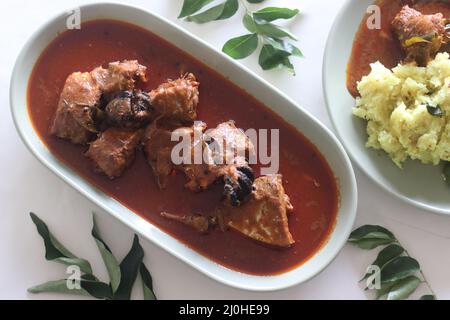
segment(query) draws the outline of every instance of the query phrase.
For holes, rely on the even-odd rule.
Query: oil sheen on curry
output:
[[[118,21],[99,20],[83,24],[81,30],[66,31],[57,37],[42,54],[35,66],[29,83],[28,94],[29,114],[38,133],[53,154],[92,184],[142,217],[214,261],[237,271],[259,275],[272,275],[288,271],[311,257],[326,241],[335,224],[338,205],[338,192],[335,178],[326,161],[312,144],[282,119],[244,91],[194,58],[147,31]],[[243,131],[249,129],[279,129],[279,172],[261,176],[259,162],[250,161],[256,153],[256,145]],[[171,138],[175,135],[188,138],[187,150],[201,149],[204,161],[185,161],[180,163],[173,160],[172,152],[178,143]]]
[[[367,21],[370,15],[364,17],[355,37],[352,50],[347,69],[347,89],[353,97],[358,97],[357,82],[371,71],[370,64],[379,61],[388,68],[392,68],[403,61],[407,63],[414,61],[420,66],[425,66],[427,61],[433,58],[437,51],[450,52],[450,42],[446,39],[442,40],[443,34],[448,33],[448,25],[450,17],[450,4],[448,0],[378,0],[374,3],[380,8],[381,20],[381,28],[367,28]]]

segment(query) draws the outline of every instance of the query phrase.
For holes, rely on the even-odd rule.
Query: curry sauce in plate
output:
[[[347,86],[348,90],[353,97],[359,96],[357,88],[357,83],[364,76],[369,74],[370,70],[370,64],[379,61],[387,68],[393,68],[402,61],[405,56],[399,41],[392,30],[392,22],[403,6],[407,5],[425,15],[430,15],[438,13],[442,13],[443,17],[449,19],[450,17],[450,5],[447,1],[433,0],[379,0],[373,3],[379,7],[381,16],[381,29],[371,29],[367,27],[366,22],[370,14],[367,14],[362,20],[354,39],[351,55],[348,62],[347,71]],[[449,51],[450,44],[442,46],[441,51]]]

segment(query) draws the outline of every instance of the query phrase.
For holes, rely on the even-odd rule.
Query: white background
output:
[[[9,110],[8,91],[10,74],[16,57],[21,47],[34,30],[55,14],[88,1],[43,1],[10,0],[0,2],[2,17],[0,21],[1,38],[0,63],[0,105],[3,111],[0,121],[0,175],[0,299],[74,298],[70,296],[44,294],[38,295],[27,294],[27,288],[45,281],[64,277],[65,267],[45,260],[43,243],[29,217],[28,212],[33,211],[46,221],[52,231],[71,251],[91,261],[95,273],[106,281],[107,275],[94,241],[90,236],[92,211],[98,212],[97,219],[103,237],[120,260],[125,255],[131,244],[133,234],[131,230],[109,216],[64,183],[36,160],[20,141],[12,122]],[[267,293],[248,292],[228,287],[206,277],[149,242],[141,239],[146,254],[145,262],[153,276],[156,294],[161,299],[364,299],[369,298],[357,283],[366,267],[374,258],[375,252],[366,252],[347,245],[331,265],[319,275],[308,282],[283,291]],[[412,256],[416,257],[439,299],[450,299],[450,217],[440,216],[417,209],[401,202],[383,191],[355,168],[359,190],[358,216],[355,227],[366,223],[383,225],[393,231]],[[294,59],[297,74],[295,78],[285,72],[277,71],[264,72],[259,68],[255,55],[241,62],[286,93],[329,127],[330,123],[325,108],[321,84],[322,58],[327,36],[335,16],[346,0],[267,0],[266,4],[300,8],[303,12],[290,27],[299,39],[299,44],[305,55],[305,59]],[[138,0],[125,2],[141,6],[171,20],[204,39],[219,49],[228,38],[245,33],[241,22],[242,10],[231,19],[202,26],[176,20],[182,0]],[[135,290],[132,297],[141,298],[141,290]]]

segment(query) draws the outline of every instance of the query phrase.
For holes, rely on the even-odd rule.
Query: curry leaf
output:
[[[247,57],[253,53],[256,49],[258,45],[258,36],[255,34],[248,34],[231,39],[224,44],[222,51],[231,57],[235,59],[242,59]]]
[[[38,232],[44,241],[45,251],[45,256],[48,261],[53,261],[67,265],[75,265],[79,267],[82,272],[90,274],[92,273],[92,269],[90,264],[87,260],[77,257],[73,254],[60,243],[50,232],[46,224],[38,217],[34,213],[30,212],[30,215],[32,220],[36,226]]]
[[[125,257],[120,264],[121,278],[120,284],[114,296],[114,299],[121,300],[129,300],[131,295],[132,288],[138,273],[141,264],[143,259],[144,253],[142,247],[140,246],[138,237],[135,234],[132,246],[129,252]]]
[[[389,300],[399,300],[408,298],[417,288],[421,282],[425,282],[432,293],[432,290],[420,269],[420,265],[414,258],[410,257],[406,251],[400,244],[392,232],[380,226],[374,225],[365,225],[356,229],[351,233],[348,241],[364,249],[371,249],[384,244],[389,244],[378,253],[377,258],[373,261],[372,266],[377,266],[380,271],[376,276],[375,281],[380,285],[376,291],[376,300],[385,297]],[[420,300],[431,300],[437,298],[432,294],[421,296]],[[361,281],[368,278],[371,275],[366,273]],[[416,276],[419,272],[422,276],[423,280]],[[367,290],[372,288],[366,287]],[[396,244],[389,243],[396,242]]]
[[[183,18],[191,15],[197,12],[205,6],[213,1],[214,0],[184,0],[182,8],[178,18]]]
[[[205,11],[192,16],[188,16],[185,20],[198,23],[204,23],[212,21],[218,19],[221,14],[222,14],[223,10],[224,4],[220,4],[220,5],[215,6]]]
[[[289,58],[290,57],[285,57],[282,62],[282,66],[291,73],[295,76],[295,71],[294,67]]]
[[[68,279],[60,279],[62,280],[50,281],[46,282],[42,284],[34,286],[28,289],[28,292],[36,294],[39,293],[56,293],[73,294],[80,295],[89,296],[88,292],[82,288],[78,289],[69,289],[69,286],[67,284]]]
[[[404,251],[403,247],[400,246],[396,244],[391,244],[380,251],[377,257],[373,263],[371,265],[379,267],[380,269],[388,262],[397,257],[401,255]],[[371,275],[367,272],[361,280],[361,281],[368,278]]]
[[[259,63],[263,70],[267,70],[282,66],[295,75],[294,67],[289,59],[290,53],[285,51],[276,49],[276,48],[269,44],[265,44],[262,48],[259,57]]]
[[[259,20],[270,22],[279,19],[288,19],[292,18],[298,14],[299,10],[298,9],[294,9],[275,7],[267,7],[253,13],[253,18],[259,21],[261,21]]]
[[[274,24],[270,23],[259,23],[256,21],[256,29],[258,34],[272,37],[277,38],[283,38],[288,37],[294,40],[298,39],[291,33],[287,30]]]
[[[364,225],[354,230],[350,235],[349,240],[357,240],[369,238],[391,239],[395,239],[395,236],[390,231],[383,227],[376,225]]]
[[[388,294],[391,289],[396,283],[397,282],[389,282],[387,283],[382,283],[380,287],[381,288],[377,290],[376,295],[376,299],[379,299],[387,294]]]
[[[239,7],[239,5],[238,0],[226,0],[224,6],[222,13],[216,20],[220,20],[227,19],[233,16],[237,11]]]
[[[109,275],[112,292],[116,292],[121,280],[121,274],[120,267],[118,262],[105,242],[101,238],[96,223],[94,215],[93,218],[93,227],[91,233],[95,240]]]
[[[143,290],[144,300],[157,300],[157,299],[154,293],[153,288],[152,278],[149,272],[144,263],[141,263],[140,270],[141,280],[142,278]]]
[[[78,279],[74,277],[48,282],[27,289],[31,293],[51,292],[56,293],[75,294],[94,297],[100,299],[130,299],[132,287],[136,279],[138,271],[140,271],[143,283],[144,295],[145,299],[156,299],[153,292],[151,275],[145,266],[142,262],[144,254],[142,247],[140,246],[138,237],[135,234],[131,249],[119,265],[118,264],[107,244],[102,240],[95,221],[95,217],[93,217],[93,224],[92,235],[96,242],[109,273],[111,281],[110,285],[100,281],[90,272],[85,273]],[[32,220],[36,224],[39,234],[43,237],[46,248],[46,256],[50,260],[54,260],[68,264],[69,261],[82,260],[74,256],[60,243],[51,235],[45,223],[34,214],[30,213]],[[89,263],[89,268],[89,272],[91,269]]]
[[[259,63],[263,70],[268,70],[280,66],[284,64],[284,59],[290,55],[289,53],[275,49],[272,45],[266,44],[262,47],[259,57]]]
[[[74,294],[86,296],[91,296],[98,299],[112,299],[112,294],[110,286],[107,284],[99,281],[92,275],[82,275],[77,288],[76,284],[73,279],[64,279],[46,282],[42,284],[29,288],[27,292],[34,293],[41,293],[48,292],[55,293]]]
[[[376,259],[372,264],[377,266],[381,268],[382,267],[388,262],[395,258],[399,256],[404,252],[404,248],[396,244],[393,244],[386,247],[382,250],[379,253]]]
[[[257,33],[256,24],[253,19],[251,15],[247,13],[246,15],[245,13],[243,20],[243,24],[248,31],[252,33]]]
[[[251,32],[266,36],[277,38],[281,38],[288,37],[294,40],[297,40],[295,36],[288,31],[274,24],[263,21],[256,21],[252,15],[247,13],[244,17],[243,22],[244,26]]]
[[[361,248],[370,250],[379,246],[389,244],[397,241],[394,235],[388,230],[380,226],[372,225],[365,225],[359,228],[358,228],[351,233],[348,241],[353,244]]]
[[[351,243],[357,246],[362,249],[369,250],[370,250],[382,245],[386,245],[391,243],[395,241],[396,240],[390,239],[378,239],[375,238],[371,239],[363,239],[356,241],[348,241]]]
[[[83,275],[81,278],[81,283],[80,281],[81,288],[87,292],[92,296],[98,299],[112,299],[113,295],[111,288],[111,286],[98,280],[92,275]]]
[[[226,19],[234,15],[238,8],[238,4],[237,0],[227,0],[222,3],[212,7],[202,12],[192,16],[188,16],[186,20],[191,21],[198,23],[204,23],[209,22],[215,20],[219,20]]]
[[[429,295],[424,295],[420,297],[420,300],[436,300],[436,297],[434,295],[428,294]]]
[[[53,281],[49,281],[45,283],[29,288],[28,292],[36,294],[37,293],[54,293],[73,294],[87,296],[91,296],[100,299],[111,299],[112,297],[111,287],[107,284],[99,281],[91,275],[83,275],[80,280],[78,288],[75,285],[71,279],[64,279]],[[73,287],[69,284],[72,283]]]
[[[264,41],[267,43],[271,45],[278,50],[283,51],[290,54],[298,57],[302,57],[303,55],[299,48],[284,40],[268,37],[264,37]]]
[[[396,282],[390,289],[388,294],[387,295],[387,300],[400,300],[408,298],[417,288],[421,282],[421,280],[415,276],[410,276]]]
[[[385,265],[381,271],[381,280],[383,283],[390,282],[405,278],[409,276],[413,275],[420,270],[420,266],[416,259],[406,256],[401,256],[392,260]]]
[[[234,59],[242,59],[247,57],[257,50],[259,39],[267,38],[264,44],[272,46],[272,48],[266,47],[261,50],[259,57],[259,61],[263,70],[267,70],[282,66],[295,75],[295,71],[294,66],[291,62],[289,56],[303,57],[301,51],[295,46],[281,39],[285,38],[289,38],[293,40],[297,40],[295,36],[287,30],[270,22],[280,19],[290,19],[294,17],[299,13],[299,9],[293,9],[271,6],[252,12],[247,9],[243,19],[243,24],[250,34],[234,38],[227,41],[223,46],[222,51]],[[178,18],[186,18],[186,20],[198,23],[205,23],[210,21],[227,19],[235,14],[239,8],[239,0],[223,0],[217,4],[202,11],[202,9],[213,0],[185,0],[181,11]],[[247,0],[247,2],[255,4],[263,2],[263,0]]]
[[[441,117],[443,116],[443,112],[439,105],[436,106],[428,105],[426,107],[429,114],[436,117]]]

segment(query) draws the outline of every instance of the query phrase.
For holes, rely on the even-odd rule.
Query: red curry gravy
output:
[[[178,239],[194,250],[227,267],[246,273],[260,275],[278,274],[294,268],[312,256],[326,241],[335,223],[338,205],[338,193],[335,178],[326,161],[315,147],[292,127],[262,104],[226,79],[196,59],[151,33],[135,26],[121,22],[108,20],[99,20],[83,24],[81,30],[73,30],[62,33],[46,48],[35,65],[28,87],[28,111],[36,130],[49,149],[55,156],[96,187],[142,217]],[[270,248],[232,231],[224,232],[214,230],[203,236],[187,226],[161,217],[158,212],[164,211],[185,214],[211,211],[220,201],[222,186],[216,186],[202,193],[194,194],[184,188],[185,178],[179,173],[170,178],[166,190],[158,189],[151,167],[147,164],[143,153],[139,152],[133,165],[118,179],[112,180],[94,172],[90,162],[83,154],[88,147],[75,145],[50,135],[49,130],[66,77],[74,71],[89,71],[100,65],[123,59],[136,59],[148,68],[148,81],[142,89],[150,90],[169,78],[173,79],[187,71],[194,73],[200,83],[200,98],[198,118],[212,127],[223,121],[234,119],[239,128],[280,128],[280,172],[283,176],[283,183],[295,210],[289,215],[289,228],[296,242],[292,247],[285,249]],[[259,173],[258,164],[254,172]]]
[[[404,5],[408,5],[424,14],[429,14],[442,13],[446,18],[450,18],[450,4],[445,2],[429,0],[420,0],[416,1],[408,0],[379,0],[374,3],[378,5],[381,11],[381,29],[368,29],[366,23],[369,14],[364,17],[357,32],[355,37],[351,55],[347,69],[347,87],[350,93],[355,97],[359,96],[357,89],[357,83],[364,76],[370,73],[370,64],[379,61],[388,68],[393,68],[405,57],[401,47],[400,43],[391,30],[391,22]],[[442,51],[449,51],[448,44]]]

